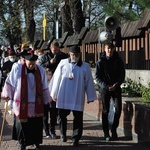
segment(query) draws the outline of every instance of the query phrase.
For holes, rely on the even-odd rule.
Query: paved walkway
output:
[[[68,128],[67,135],[68,139],[67,142],[61,142],[59,138],[60,133],[59,132],[58,126],[56,126],[56,129],[57,139],[47,139],[45,138],[45,134],[43,131],[43,143],[41,146],[41,150],[89,150],[101,150],[99,149],[108,150],[149,150],[149,147],[146,145],[134,143],[133,141],[128,138],[123,136],[123,134],[122,130],[118,130],[119,140],[117,141],[112,141],[106,142],[103,138],[103,134],[101,124],[101,122],[96,120],[95,118],[86,114],[84,114],[84,127],[82,139],[81,138],[79,147],[72,147],[71,143],[72,125],[72,115],[71,113],[68,117]],[[17,141],[11,140],[11,132],[13,121],[13,116],[8,114],[7,114],[3,134],[2,141],[0,149],[3,150],[17,150],[19,149],[19,145]],[[4,111],[4,101],[0,101],[0,129],[1,127]],[[34,149],[28,145],[27,149],[29,150]]]

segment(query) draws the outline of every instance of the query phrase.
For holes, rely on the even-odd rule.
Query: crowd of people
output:
[[[11,106],[14,116],[14,122],[12,132],[12,139],[17,140],[20,144],[20,150],[25,150],[27,145],[34,145],[37,150],[40,149],[40,144],[42,144],[43,136],[43,129],[45,132],[45,138],[56,138],[55,126],[58,124],[60,129],[60,140],[63,142],[67,142],[67,117],[72,111],[73,115],[73,123],[72,146],[78,146],[83,133],[83,116],[85,99],[89,103],[97,100],[97,97],[92,74],[89,64],[83,61],[81,55],[81,51],[79,46],[71,46],[68,54],[62,52],[59,47],[59,44],[55,39],[51,44],[48,52],[45,53],[42,49],[33,50],[28,46],[21,48],[16,45],[13,49],[10,48],[6,50],[1,48],[1,56],[0,54],[1,62],[1,96],[6,99],[7,102],[11,100]],[[103,106],[102,121],[102,125],[104,133],[104,137],[106,141],[113,140],[117,140],[118,136],[116,130],[118,126],[121,112],[121,91],[120,84],[124,81],[125,71],[123,62],[115,50],[115,46],[112,42],[105,45],[104,53],[96,64],[96,68],[95,77],[99,86]],[[110,102],[111,97],[115,104],[115,114],[111,128],[112,136],[109,133],[108,117]]]

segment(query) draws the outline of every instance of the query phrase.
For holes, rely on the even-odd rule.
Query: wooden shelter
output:
[[[121,46],[116,48],[123,60],[124,60],[126,69],[135,69],[150,70],[150,9],[147,9],[142,15],[140,20],[126,23],[121,25],[121,42],[122,40]],[[104,49],[104,45],[99,42],[99,39],[100,29],[89,31],[89,29],[85,27],[84,26],[79,34],[70,35],[70,37],[66,31],[62,36],[63,37],[57,40],[61,43],[60,44],[61,50],[67,53],[68,53],[69,49],[70,46],[75,45],[79,45],[82,51],[82,59],[87,62],[92,66],[90,67],[95,67],[95,64],[99,58],[100,54],[102,53]],[[115,44],[115,39],[113,39],[113,40]]]

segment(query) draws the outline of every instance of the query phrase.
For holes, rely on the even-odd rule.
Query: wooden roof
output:
[[[63,46],[67,46],[80,45],[82,40],[83,40],[88,30],[88,28],[87,27],[83,27],[80,32],[79,34],[74,34],[70,36],[68,36],[66,40],[63,45]]]
[[[70,33],[66,32],[62,35],[62,37],[58,39],[59,43],[60,43],[60,47],[62,47],[62,46],[66,40],[68,36],[68,34]]]
[[[95,30],[91,31],[87,32],[87,33],[85,37],[82,42],[83,43],[97,43],[98,41],[99,30]]]
[[[146,9],[142,15],[141,14],[141,19],[136,21],[131,21],[133,22],[126,23],[121,26],[121,29],[122,37],[130,37],[141,36],[143,32],[143,30],[150,28],[150,9],[147,10]]]
[[[87,27],[83,27],[80,32],[79,37],[78,35],[78,39],[83,40],[85,36],[89,30]]]
[[[44,41],[40,49],[44,50],[48,50],[50,47],[50,41]]]
[[[34,41],[33,47],[35,51],[38,47],[38,43],[39,45],[40,40],[36,40],[37,41]]]
[[[80,41],[78,37],[80,35],[78,34],[74,34],[72,35],[67,37],[67,38],[64,44],[62,45],[64,46],[68,46],[79,45]]]
[[[54,38],[52,35],[51,37],[48,41],[44,41],[43,39],[43,43],[41,45],[40,49],[45,50],[49,50],[51,42],[55,39]]]
[[[38,49],[41,48],[41,47],[44,42],[43,38],[42,40],[39,41],[37,47]]]
[[[63,38],[58,39],[61,45],[61,47],[65,47],[65,46],[69,47],[73,45],[81,45],[82,43],[87,44],[94,43],[98,43],[99,41],[99,35],[100,31],[104,28],[100,29],[100,28],[96,30],[88,31],[90,30],[86,27],[84,27],[80,30],[82,31],[78,34],[74,34],[69,36],[68,32],[64,33],[62,37]],[[141,19],[136,21],[129,22],[121,25],[121,32],[122,38],[142,37],[145,36],[145,31],[148,31],[149,33],[150,23],[150,9],[146,9],[142,15],[141,14]],[[114,34],[115,36],[115,32],[114,30]]]

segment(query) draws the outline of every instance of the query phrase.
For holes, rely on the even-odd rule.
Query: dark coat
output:
[[[3,78],[1,82],[1,85],[3,85],[8,75],[8,74],[11,70],[14,63],[18,61],[12,62],[9,60],[7,61],[3,64],[3,65],[1,69],[2,70],[2,74]]]
[[[115,50],[111,58],[107,58],[106,55],[106,53],[104,52],[96,64],[96,71],[95,75],[96,81],[97,81],[100,88],[100,92],[107,92],[110,85],[116,84],[116,90],[120,89],[120,85],[124,82],[125,76],[125,70],[123,61],[119,55]]]
[[[6,78],[7,75],[11,70],[14,63],[18,61],[12,62],[9,60],[5,62],[2,67],[2,72],[3,76],[5,76]]]
[[[40,65],[44,67],[48,68],[54,73],[55,70],[57,66],[61,60],[62,59],[68,58],[68,55],[60,51],[56,56],[55,59],[56,57],[56,63],[52,64],[51,65],[50,61],[53,57],[54,59],[54,55],[50,52],[45,53],[39,62],[39,66]]]

